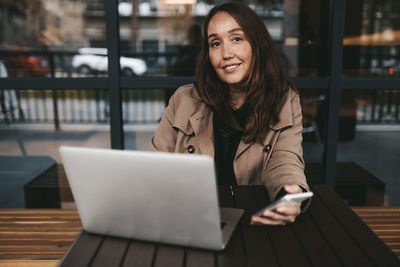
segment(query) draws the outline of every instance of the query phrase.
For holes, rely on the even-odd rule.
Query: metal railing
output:
[[[58,123],[109,123],[109,103],[107,90],[36,90],[11,90],[0,89],[0,123],[33,123],[37,122],[48,123],[55,123],[57,129]],[[367,90],[355,96],[356,100],[351,108],[358,124],[382,123],[395,124],[399,122],[400,91],[392,90]],[[123,120],[127,123],[153,123],[158,121],[164,109],[165,95],[161,89],[147,89],[145,90],[123,90]],[[28,49],[17,51],[12,51],[5,49],[0,49],[0,58],[9,58],[35,56],[46,58],[48,65],[48,72],[45,77],[79,77],[92,76],[77,73],[71,66],[71,58],[78,53],[76,50]],[[175,69],[173,65],[179,55],[179,46],[170,46],[163,52],[152,51],[136,53],[125,53],[124,56],[141,58],[145,60],[148,66],[148,74],[173,76],[177,73],[167,73]],[[378,48],[380,61],[379,65],[383,70],[389,59],[393,58],[392,52],[385,47],[379,47],[362,53],[364,58],[366,53]],[[357,62],[358,56],[346,63],[345,61],[344,67],[360,67]],[[345,47],[343,52],[350,51],[354,52],[363,48],[357,47]],[[19,77],[18,72],[10,77]],[[314,62],[314,67],[319,64]],[[400,49],[397,45],[396,49]]]
[[[399,112],[400,104],[400,91],[396,90],[374,90],[370,93],[368,98],[361,99],[357,105],[357,123],[362,124],[380,124],[384,123],[391,124],[395,124],[400,122],[400,116]]]
[[[0,123],[55,123],[57,116],[59,123],[109,123],[109,107],[108,90],[0,90]],[[343,112],[346,112],[346,107],[354,110],[353,114],[356,118],[357,124],[398,124],[400,121],[400,91],[392,90],[371,90],[368,94],[356,95],[353,106],[343,106]],[[122,95],[123,119],[125,123],[132,123],[149,124],[158,122],[165,108],[165,94],[163,89],[144,89],[142,90],[123,90]],[[57,102],[55,106],[54,101]]]
[[[58,119],[58,123],[97,123],[95,124],[109,123],[109,107],[108,90],[63,90],[55,92],[51,90],[0,90],[1,94],[0,123],[55,123]],[[163,90],[156,89],[148,90],[123,90],[123,119],[125,123],[137,123],[144,124],[157,123],[161,116],[165,107],[164,94]],[[57,102],[55,106],[54,101]]]

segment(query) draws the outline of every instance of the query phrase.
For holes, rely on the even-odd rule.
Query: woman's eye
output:
[[[234,42],[238,42],[243,40],[243,38],[241,37],[234,37],[233,40]]]
[[[212,42],[210,45],[210,47],[218,47],[220,44],[220,42]]]

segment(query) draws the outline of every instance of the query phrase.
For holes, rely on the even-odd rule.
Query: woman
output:
[[[196,83],[180,87],[172,97],[151,143],[151,150],[168,152],[206,154],[215,158],[218,185],[264,184],[272,200],[287,193],[297,193],[309,190],[304,174],[304,162],[302,156],[302,117],[299,96],[290,84],[270,36],[261,19],[249,7],[236,3],[226,3],[215,7],[209,12],[204,24],[202,50],[196,76]],[[293,221],[301,211],[300,204],[281,206],[272,211],[265,211],[263,216],[252,216],[251,223],[260,224],[283,225]]]

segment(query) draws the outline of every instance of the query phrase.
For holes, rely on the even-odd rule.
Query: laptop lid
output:
[[[69,183],[85,230],[94,233],[159,242],[217,250],[222,249],[232,233],[243,211],[221,212],[229,215],[224,228],[228,232],[222,235],[220,214],[217,195],[214,162],[211,157],[203,155],[187,155],[156,152],[128,151],[89,148],[69,147],[60,147],[60,152]]]

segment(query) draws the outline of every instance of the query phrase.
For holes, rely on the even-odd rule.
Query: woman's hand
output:
[[[272,210],[265,210],[262,216],[252,216],[250,223],[256,225],[285,225],[289,223],[294,223],[296,216],[300,214],[301,210],[301,203],[287,202],[288,203],[283,203],[278,206]],[[302,189],[297,185],[285,185],[284,190],[289,194],[297,193],[301,193]]]

